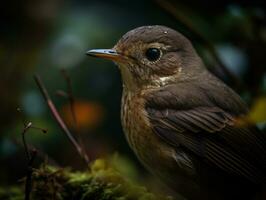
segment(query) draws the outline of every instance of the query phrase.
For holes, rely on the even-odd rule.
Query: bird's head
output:
[[[165,26],[157,26],[143,26],[130,31],[124,35],[112,49],[103,49],[91,50],[87,52],[87,55],[108,59],[114,61],[120,68],[124,85],[128,90],[135,90],[140,88],[159,87],[178,81],[183,81],[184,79],[195,78],[197,74],[202,72],[204,69],[202,62],[188,39],[178,32]]]

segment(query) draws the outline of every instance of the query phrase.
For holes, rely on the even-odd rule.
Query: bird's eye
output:
[[[147,49],[147,50],[145,54],[148,60],[151,61],[156,61],[160,58],[161,54],[161,51],[157,48],[151,48]]]

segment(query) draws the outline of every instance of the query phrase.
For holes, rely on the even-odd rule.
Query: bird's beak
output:
[[[123,58],[122,55],[119,54],[115,51],[117,50],[111,49],[93,49],[88,51],[87,50],[86,55],[89,55],[90,56],[102,58],[114,61],[119,61]]]

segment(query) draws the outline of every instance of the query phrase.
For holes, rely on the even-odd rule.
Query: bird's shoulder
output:
[[[148,108],[169,109],[184,110],[199,107],[216,107],[220,108],[229,113],[236,116],[246,114],[248,111],[247,105],[243,101],[240,96],[236,93],[229,87],[213,75],[207,72],[191,80],[178,82],[170,84],[166,86],[158,88],[146,93],[145,96],[146,104],[144,105]]]

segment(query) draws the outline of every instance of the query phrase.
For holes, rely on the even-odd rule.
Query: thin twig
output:
[[[32,126],[32,124],[30,121],[29,123],[25,124],[22,133],[22,139],[24,148],[28,163],[27,169],[27,173],[25,187],[25,195],[24,199],[26,200],[30,200],[30,195],[32,188],[32,173],[33,171],[32,166],[36,156],[37,152],[36,150],[31,150],[31,152],[30,153],[28,145],[26,141],[26,136],[25,136],[28,131]]]
[[[71,143],[75,148],[87,166],[89,164],[89,160],[87,156],[83,153],[82,149],[75,139],[72,135],[68,128],[65,124],[63,120],[57,110],[48,93],[39,76],[35,74],[34,78],[45,100],[52,114],[56,121]]]
[[[20,109],[18,106],[17,111],[20,115],[19,117],[21,118],[22,123],[24,127],[24,129],[29,128],[39,130],[43,132],[43,133],[47,133],[48,131],[49,130],[39,127],[33,126],[31,122],[27,123],[26,124],[26,120],[21,109],[21,107]],[[31,127],[26,127],[29,126]]]
[[[34,126],[31,126],[31,129],[35,129],[41,131],[43,133],[47,133],[49,131],[46,129]]]
[[[32,176],[33,170],[32,166],[37,154],[37,152],[34,148],[31,152],[30,158],[28,162],[27,174],[26,178],[25,189],[25,200],[30,200],[30,196],[32,188]]]
[[[61,90],[57,90],[56,92],[56,96],[57,95],[61,97],[67,98],[68,100],[69,96],[65,91]]]
[[[78,142],[82,149],[83,155],[87,157],[87,153],[85,149],[85,146],[82,139],[80,134],[78,130],[78,123],[75,110],[75,99],[72,87],[72,82],[70,77],[65,69],[62,69],[61,72],[63,76],[66,81],[67,85],[67,94],[66,94],[68,98],[70,104],[70,108],[74,124],[76,134]],[[87,158],[86,158],[87,160],[89,159]]]
[[[20,115],[21,120],[24,126],[24,128],[27,126],[25,118],[22,112],[21,107],[20,109],[18,106],[17,111]]]
[[[158,5],[169,14],[177,20],[182,24],[196,37],[204,44],[206,48],[215,60],[222,70],[227,77],[231,80],[235,87],[236,87],[243,90],[243,83],[228,69],[220,58],[215,48],[211,42],[202,34],[198,31],[188,18],[183,15],[182,12],[177,11],[173,4],[166,0],[155,0]]]
[[[28,162],[32,159],[31,158],[28,146],[26,140],[25,135],[30,128],[31,128],[32,124],[30,121],[23,129],[22,134],[22,139],[25,151],[25,152]]]
[[[75,111],[75,99],[73,93],[72,87],[72,83],[71,79],[67,73],[68,72],[64,69],[62,69],[61,72],[63,76],[66,81],[67,85],[67,90],[68,98],[70,103],[70,107],[73,119],[75,126],[77,126],[77,119]]]
[[[30,200],[30,196],[32,188],[32,179],[33,167],[33,163],[35,159],[37,154],[37,150],[34,148],[29,148],[29,147],[26,140],[26,134],[30,129],[34,129],[44,132],[42,133],[46,133],[47,131],[47,129],[40,128],[32,125],[32,121],[27,123],[24,117],[20,108],[17,108],[17,110],[21,116],[22,121],[23,125],[23,130],[21,134],[22,136],[22,141],[27,159],[27,171],[25,187],[25,195],[24,200]]]

